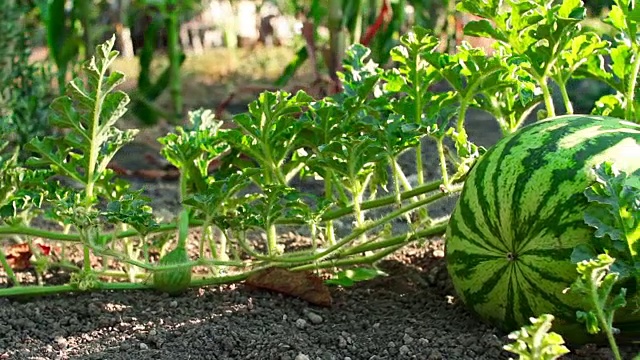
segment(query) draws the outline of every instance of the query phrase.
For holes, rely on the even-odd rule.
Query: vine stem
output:
[[[277,255],[277,229],[275,224],[271,223],[270,223],[267,228],[267,242],[268,252],[270,256],[274,256]]]
[[[79,234],[45,230],[31,227],[21,226],[0,226],[0,235],[20,235],[38,237],[46,239],[75,243],[81,242]],[[443,183],[441,180],[436,180],[406,191],[401,194],[401,199],[404,200],[412,198],[437,190]],[[397,198],[392,194],[391,195],[372,200],[364,201],[360,204],[362,210],[367,210],[391,205],[395,203]],[[319,221],[323,222],[329,222],[352,213],[353,209],[353,205],[347,205],[324,213]],[[136,229],[131,229],[126,231],[107,233],[100,235],[101,242],[108,243],[114,240],[141,235]],[[176,223],[163,224],[156,228],[150,231],[148,235],[163,233],[175,230],[178,226],[177,222]],[[277,224],[291,225],[300,224],[304,224],[301,220],[283,219],[277,222]],[[197,220],[190,220],[190,226],[201,226],[204,222]]]
[[[432,195],[426,198],[407,205],[399,209],[393,211],[380,218],[370,222],[364,226],[356,229],[351,233],[333,245],[319,252],[317,252],[310,256],[297,256],[282,257],[275,259],[268,259],[272,261],[283,262],[295,262],[300,263],[321,260],[332,255],[339,249],[369,231],[387,223],[392,220],[401,216],[405,213],[419,208],[436,201],[450,194],[461,190],[461,186],[457,186],[446,193],[442,192],[437,194]]]
[[[67,293],[77,291],[76,287],[72,285],[51,285],[47,286],[26,286],[0,289],[0,297],[33,296],[40,296]],[[264,268],[257,268],[253,270],[232,275],[217,277],[204,277],[196,279],[191,282],[190,287],[198,287],[230,283],[236,282],[244,280],[252,274],[264,270]],[[135,283],[113,282],[98,282],[97,286],[84,292],[95,291],[116,290],[137,290],[154,289],[153,284],[149,283]]]
[[[596,300],[594,306],[598,320],[603,327],[605,332],[612,351],[616,360],[622,360],[618,346],[613,335],[611,321],[608,321],[603,311],[601,304]],[[599,297],[598,290],[591,281],[590,290],[590,294],[592,299],[598,299]]]
[[[334,224],[332,220],[328,220],[326,224],[325,233],[325,237],[330,245],[334,245],[336,240],[335,237],[335,233]],[[325,182],[325,199],[331,201],[333,197],[333,191],[332,186],[331,175]],[[329,171],[331,170],[326,170]]]
[[[565,106],[567,114],[573,114],[574,112],[573,106],[567,92],[566,84],[563,82],[557,82],[559,86],[560,92],[562,96],[563,102]]]
[[[423,108],[423,89],[422,84],[423,78],[421,73],[416,66],[412,71],[413,79],[411,79],[414,86],[414,101],[415,107],[414,120],[417,125],[421,123]],[[422,142],[419,141],[415,148],[416,176],[418,185],[423,185],[425,176],[424,171],[424,163],[422,153]],[[414,64],[419,64],[421,60],[420,54],[416,53],[413,60]]]
[[[546,76],[538,77],[538,82],[541,89],[543,93],[544,103],[545,101],[545,107],[547,111],[547,117],[555,117],[555,108],[553,103],[553,99],[548,85]]]
[[[636,112],[635,105],[635,90],[637,82],[638,74],[640,71],[640,50],[638,46],[635,46],[635,57],[631,73],[627,94],[627,98],[626,119],[629,121],[636,122],[640,120],[640,119],[634,119],[634,112],[636,118],[638,117]]]
[[[441,170],[441,174],[445,188],[449,186],[449,182],[447,166],[444,151],[443,139],[439,137],[436,141],[437,148],[439,159]]]
[[[301,265],[291,264],[278,264],[278,266],[289,268],[293,271],[300,271],[350,265],[360,263],[371,263],[395,251],[410,241],[443,233],[446,228],[446,222],[442,222],[431,227],[411,234],[405,234],[374,243],[363,244],[353,249],[350,253],[358,253],[378,249],[385,249],[370,256],[337,260],[331,259],[312,264]],[[49,285],[47,286],[26,286],[0,289],[0,297],[23,296],[39,296],[70,292],[78,290],[72,285]],[[226,276],[204,277],[195,279],[191,282],[190,287],[198,287],[216,285],[236,282],[244,280],[253,274],[265,270],[271,266],[258,266],[254,269],[236,274]],[[137,290],[152,289],[154,285],[147,283],[99,282],[97,286],[87,291],[108,290]],[[213,261],[193,261],[187,264],[159,266],[153,266],[140,263],[149,270],[166,270],[187,266],[204,265]]]

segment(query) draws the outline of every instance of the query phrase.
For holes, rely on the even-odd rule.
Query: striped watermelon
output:
[[[640,175],[640,125],[608,117],[577,115],[567,115],[541,121],[525,127],[501,140],[479,159],[469,174],[447,229],[445,250],[448,270],[456,291],[463,302],[484,320],[503,330],[510,331],[529,323],[529,317],[549,313],[555,315],[555,329],[572,342],[586,342],[583,325],[577,326],[574,313],[582,304],[584,298],[563,292],[577,277],[575,267],[570,261],[571,252],[576,245],[590,240],[594,231],[583,222],[583,211],[587,203],[584,192],[593,181],[590,169],[598,163],[609,160],[614,161],[620,170]],[[631,306],[618,318],[636,322],[640,330],[640,312],[628,315],[632,310]]]

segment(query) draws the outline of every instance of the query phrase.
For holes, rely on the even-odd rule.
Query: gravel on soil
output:
[[[297,299],[270,292],[254,290],[239,284],[189,290],[185,295],[172,297],[150,291],[118,292],[104,292],[62,295],[20,300],[0,299],[0,359],[270,359],[285,360],[316,359],[329,360],[368,359],[508,359],[510,354],[500,349],[508,340],[504,334],[478,321],[460,304],[456,302],[443,262],[442,241],[434,240],[421,247],[412,244],[380,265],[389,275],[347,289],[333,288],[334,305],[330,308],[315,307]],[[612,356],[607,348],[585,347],[568,359],[608,359]],[[640,348],[625,348],[629,360]]]

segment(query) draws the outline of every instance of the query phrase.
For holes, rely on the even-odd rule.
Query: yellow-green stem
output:
[[[640,121],[640,117],[636,111],[640,110],[635,108],[637,104],[635,100],[635,90],[637,85],[638,74],[640,71],[640,47],[636,45],[637,46],[633,46],[635,54],[635,58],[632,67],[629,84],[626,97],[627,98],[626,119],[629,121],[638,122]]]
[[[275,224],[269,224],[267,227],[267,234],[266,232],[267,240],[267,244],[268,252],[269,256],[274,256],[278,254],[277,239],[277,229]]]
[[[423,90],[421,85],[423,80],[421,72],[416,68],[413,72],[411,81],[413,85],[415,97],[413,98],[415,111],[414,114],[414,120],[417,125],[421,123],[423,112],[422,94]],[[424,174],[422,152],[422,144],[420,140],[415,148],[416,173],[418,186],[424,184]],[[420,54],[415,54],[415,59],[412,60],[416,64],[420,64]]]
[[[83,269],[85,272],[89,272],[93,269],[91,267],[90,256],[90,249],[87,245],[83,245]]]
[[[555,108],[553,103],[553,99],[547,82],[548,80],[546,76],[538,77],[538,82],[541,89],[543,93],[543,98],[545,103],[545,107],[547,111],[547,117],[555,117]]]
[[[573,106],[567,92],[566,84],[562,82],[559,82],[558,84],[563,101],[567,114],[573,114],[574,112]]]
[[[354,2],[354,8],[355,19],[353,28],[351,29],[352,33],[352,44],[359,43],[362,36],[363,17],[362,10],[362,5],[363,0],[350,0]]]
[[[616,360],[622,360],[619,350],[612,331],[612,326],[611,321],[608,320],[605,315],[602,306],[598,302],[599,297],[598,290],[595,285],[591,282],[590,290],[590,294],[592,301],[595,300],[593,303],[597,318],[605,332],[612,351]]]
[[[443,185],[447,188],[448,188],[450,184],[449,183],[448,172],[446,163],[446,159],[444,151],[443,138],[437,138],[436,141],[437,148],[439,159],[441,171],[441,176],[443,180]]]
[[[326,222],[325,237],[329,245],[335,245],[335,233],[333,221],[330,219]],[[325,198],[330,202],[333,198],[333,194],[331,176],[324,180],[325,188]]]
[[[210,216],[207,216],[201,228],[201,234],[199,244],[199,256],[200,258],[204,258],[205,242],[207,244],[211,229],[210,221]],[[211,248],[212,254],[212,255],[215,259],[215,250]]]
[[[463,98],[460,102],[459,112],[457,121],[456,126],[456,131],[459,133],[463,133],[461,132],[465,131],[464,126],[466,119],[466,113],[468,106],[468,100]]]
[[[80,235],[76,233],[72,234],[29,227],[17,226],[0,226],[0,235],[22,235],[39,237],[51,240],[55,240],[76,243],[81,242]],[[443,182],[440,180],[436,180],[402,193],[401,198],[404,200],[412,198],[438,189]],[[395,195],[392,195],[361,203],[361,209],[366,210],[392,205],[396,200]],[[330,223],[330,221],[353,213],[353,206],[349,205],[329,211],[323,215],[320,221]],[[134,236],[141,236],[138,231],[133,229],[120,232],[105,233],[100,236],[100,241],[105,241],[108,243],[116,239],[121,239]],[[176,230],[178,223],[171,223],[169,224],[162,224],[157,228],[152,230],[149,234],[158,234]],[[277,220],[277,224],[305,224],[298,220],[286,219]],[[202,226],[202,221],[193,220],[189,222],[191,226]]]
[[[293,256],[285,256],[275,259],[269,259],[270,261],[285,262],[297,262],[302,263],[320,260],[334,254],[337,250],[361,236],[363,234],[389,222],[405,213],[427,205],[453,193],[457,192],[461,190],[461,186],[453,187],[448,193],[438,193],[393,211],[378,219],[368,222],[365,226],[358,228],[332,246],[329,247],[320,252],[316,253],[311,256],[303,256],[299,257]]]

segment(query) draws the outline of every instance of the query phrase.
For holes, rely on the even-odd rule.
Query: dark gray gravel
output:
[[[444,266],[441,241],[435,241],[423,247],[411,246],[381,264],[391,275],[346,289],[333,288],[334,304],[332,308],[319,308],[297,299],[263,291],[252,290],[240,284],[213,288],[194,289],[179,297],[170,297],[152,292],[110,292],[62,295],[26,300],[0,299],[0,359],[276,359],[280,360],[325,359],[507,359],[510,355],[500,349],[506,340],[505,335],[477,321],[465,309],[455,302]],[[582,348],[583,356],[573,355],[573,359],[609,359],[609,349]],[[635,348],[626,350],[629,360]]]

